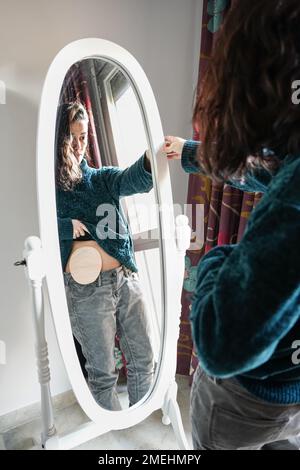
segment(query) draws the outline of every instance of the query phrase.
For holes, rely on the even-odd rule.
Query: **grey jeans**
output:
[[[121,348],[126,360],[127,374],[127,386],[130,406],[139,401],[147,392],[152,383],[154,370],[153,357],[145,305],[138,275],[121,266],[112,270],[101,272],[96,280],[89,284],[83,285],[76,282],[69,273],[64,273],[64,280],[71,324],[73,333],[80,344],[85,357],[89,388],[98,404],[109,410],[120,410],[121,406],[116,391],[116,384],[118,376],[115,366],[114,352],[115,344],[115,335],[119,335]]]
[[[293,438],[297,441],[296,436],[300,434],[300,404],[292,405],[275,404],[261,400],[242,387],[236,379],[216,379],[209,376],[198,366],[195,373],[191,393],[191,415],[193,444],[195,449],[220,450],[251,450],[270,449],[297,450],[297,446],[290,443],[288,439]]]

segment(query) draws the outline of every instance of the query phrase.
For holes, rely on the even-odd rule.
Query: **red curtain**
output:
[[[185,375],[192,374],[198,362],[193,347],[189,317],[191,301],[196,282],[197,266],[203,255],[213,247],[219,245],[237,243],[243,235],[250,213],[261,198],[261,194],[243,192],[226,185],[214,183],[210,178],[200,175],[190,175],[189,182],[187,203],[196,206],[196,204],[204,204],[204,245],[201,249],[197,247],[197,243],[193,243],[192,249],[187,251],[185,262],[186,270],[182,293],[182,306],[180,330],[177,353],[177,373]],[[201,86],[201,79],[206,71],[214,43],[225,15],[233,2],[229,0],[203,0],[203,11],[200,60],[198,82],[198,93]],[[192,220],[192,229],[195,233],[196,227],[195,220]],[[198,134],[194,136],[195,140],[199,138]]]

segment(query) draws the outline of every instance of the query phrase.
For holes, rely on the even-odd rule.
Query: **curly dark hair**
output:
[[[261,166],[271,171],[279,167],[282,156],[289,154],[296,155],[300,150],[300,107],[292,102],[292,83],[300,77],[300,0],[243,0],[236,3],[228,12],[216,43],[207,72],[200,83],[200,87],[194,110],[193,123],[203,143],[199,148],[198,157],[202,167],[216,180],[223,181],[229,177],[242,175],[248,167]]]
[[[73,189],[77,183],[81,181],[82,177],[82,172],[80,166],[74,164],[74,158],[72,162],[73,151],[71,143],[70,123],[82,120],[89,121],[87,112],[84,106],[79,102],[71,102],[69,103],[64,103],[59,106],[57,111],[56,132],[56,159],[55,163],[56,183],[60,188],[66,191]]]

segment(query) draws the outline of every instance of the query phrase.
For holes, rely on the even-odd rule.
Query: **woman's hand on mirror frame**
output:
[[[78,237],[83,236],[85,235],[85,231],[89,233],[88,229],[87,228],[83,223],[76,219],[72,219],[73,229],[73,239],[77,238]]]
[[[164,152],[168,155],[167,156],[168,160],[177,160],[181,159],[183,147],[186,141],[185,139],[179,137],[171,136],[165,136]]]

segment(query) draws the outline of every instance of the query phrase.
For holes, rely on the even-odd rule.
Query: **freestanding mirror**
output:
[[[34,290],[34,308],[37,334],[39,374],[42,392],[43,442],[45,448],[69,449],[108,431],[130,427],[140,422],[157,409],[162,409],[164,424],[172,423],[180,449],[188,448],[176,399],[177,387],[175,380],[176,362],[176,348],[179,331],[181,289],[184,271],[184,255],[190,240],[190,232],[185,215],[174,218],[171,187],[167,160],[162,151],[164,137],[156,102],[148,80],[138,63],[126,50],[110,42],[99,39],[84,39],[71,43],[59,52],[50,67],[44,85],[40,107],[37,146],[37,183],[41,249],[33,238],[26,240],[25,249],[28,276]],[[114,383],[118,404],[117,408],[110,407],[93,389],[93,373],[89,375],[91,367],[89,344],[90,336],[83,338],[78,332],[70,311],[72,307],[66,294],[69,281],[73,285],[72,298],[85,314],[86,298],[97,295],[99,284],[97,276],[82,275],[87,282],[76,277],[68,265],[78,243],[85,247],[99,245],[105,274],[111,272],[111,266],[119,271],[126,262],[118,254],[115,258],[111,242],[101,238],[101,227],[107,226],[107,213],[100,205],[108,202],[99,189],[103,174],[107,175],[105,190],[116,203],[132,242],[133,264],[127,265],[132,282],[138,282],[143,295],[147,328],[142,336],[137,328],[131,332],[133,349],[141,349],[147,342],[148,382],[133,401],[132,394],[131,358],[125,345],[122,328],[118,328],[112,333],[114,357]],[[47,364],[47,348],[43,337],[42,304],[37,292],[38,280],[45,276],[53,319],[60,349],[73,390],[80,405],[91,421],[67,435],[57,435],[53,422]],[[93,197],[89,204],[89,210],[81,211],[73,200],[68,206],[68,217],[60,200],[66,196],[57,185],[57,149],[61,105],[84,99],[88,115],[88,123],[84,131],[69,132],[72,143],[72,156],[77,158],[83,171],[88,167],[93,185]],[[68,259],[62,260],[60,222],[68,218],[69,239]],[[133,168],[139,167],[140,182],[135,186],[132,182]],[[85,230],[75,236],[74,219],[79,220]],[[80,138],[85,133],[89,143],[80,154]],[[98,217],[97,230],[91,221],[92,217]],[[106,264],[108,258],[118,261],[117,265]],[[118,368],[124,368],[125,373],[118,375]],[[143,377],[140,368],[137,377]],[[104,362],[113,358],[109,354]]]

